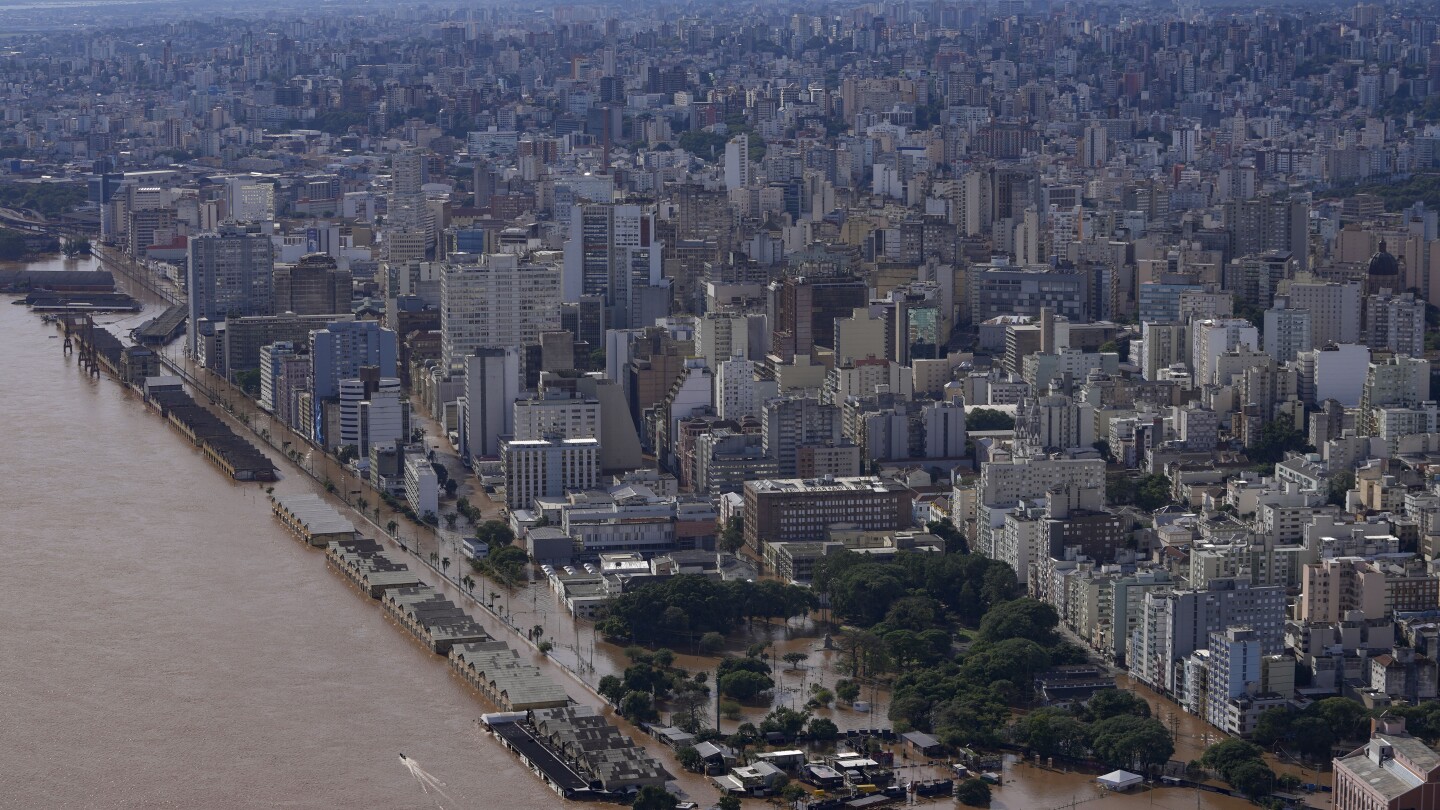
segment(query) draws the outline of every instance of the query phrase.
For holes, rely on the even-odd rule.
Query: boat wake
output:
[[[422,788],[422,792],[428,795],[435,794],[453,804],[454,800],[443,791],[444,783],[436,777],[420,767],[416,761],[402,753],[398,756],[401,762]],[[443,810],[437,797],[435,806]]]

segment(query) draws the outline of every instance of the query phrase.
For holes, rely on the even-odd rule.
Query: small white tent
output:
[[[1143,776],[1121,770],[1117,770],[1096,778],[1103,788],[1115,791],[1123,791],[1143,782]]]

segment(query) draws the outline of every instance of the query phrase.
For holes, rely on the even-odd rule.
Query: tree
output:
[[[1355,477],[1352,471],[1341,471],[1330,477],[1327,483],[1327,504],[1344,507],[1348,493],[1355,485]]]
[[[860,697],[861,691],[860,685],[854,681],[849,679],[841,679],[836,682],[834,691],[838,699],[847,704],[852,704]]]
[[[394,520],[390,520],[386,525],[386,529],[387,533],[394,537],[396,533],[398,527],[398,523]]]
[[[718,810],[741,810],[742,806],[741,800],[737,797],[727,793],[719,798],[716,806]]]
[[[468,592],[472,594],[476,583],[472,576],[467,574],[462,578],[461,582]]]
[[[1157,510],[1173,501],[1171,480],[1166,476],[1158,473],[1149,475],[1141,479],[1135,491],[1134,502],[1136,506],[1145,511],[1150,512]]]
[[[1261,798],[1268,795],[1274,790],[1275,774],[1271,768],[1259,760],[1247,760],[1232,768],[1226,779],[1232,786],[1253,799]]]
[[[441,561],[442,573],[448,573],[448,569],[451,563],[450,557],[444,556]]]
[[[651,696],[644,692],[630,691],[623,698],[619,707],[621,715],[632,722],[639,723],[650,722],[658,719],[658,714],[654,708]]]
[[[797,783],[787,783],[780,789],[780,797],[785,801],[792,805],[807,794],[806,789],[801,785]]]
[[[812,740],[827,741],[836,739],[839,735],[839,728],[833,720],[823,717],[811,717],[807,727],[807,734]]]
[[[725,638],[723,634],[712,631],[704,634],[699,641],[699,647],[701,652],[712,655],[723,649],[725,642]]]
[[[1010,730],[1015,742],[1023,744],[1043,756],[1061,755],[1066,756],[1079,756],[1084,753],[1088,738],[1088,727],[1068,711],[1052,708],[1041,708],[1021,717]]]
[[[975,408],[968,411],[966,415],[966,431],[984,431],[1013,430],[1015,426],[1014,417],[998,410],[983,408]]]
[[[1258,437],[1247,450],[1249,457],[1257,463],[1271,465],[1282,461],[1288,453],[1305,450],[1308,446],[1305,434],[1296,428],[1290,416],[1282,413],[1275,418],[1266,422],[1262,427]]]
[[[726,522],[719,537],[719,545],[722,550],[729,553],[735,553],[744,546],[744,532],[743,517],[737,516]]]
[[[635,810],[674,810],[680,802],[677,798],[662,787],[654,785],[644,785],[637,794],[631,807]]]
[[[702,772],[704,768],[704,760],[698,752],[695,747],[687,745],[679,749],[676,754],[677,760],[683,768],[689,771],[697,773]]]
[[[1115,768],[1143,769],[1162,764],[1169,759],[1174,750],[1173,741],[1168,730],[1157,720],[1126,715],[1119,715],[1095,723],[1090,727],[1092,752],[1100,759]]]
[[[768,675],[747,671],[736,671],[718,677],[716,684],[721,694],[743,701],[753,700],[760,694],[773,688],[775,683]]]
[[[788,739],[792,739],[799,735],[809,719],[809,712],[800,712],[786,707],[782,706],[775,708],[763,719],[759,729],[763,734],[780,733]]]
[[[781,659],[788,664],[790,669],[798,669],[800,664],[810,658],[808,653],[793,651],[783,655]]]
[[[1134,693],[1119,689],[1105,689],[1095,692],[1085,704],[1085,712],[1091,721],[1100,721],[1114,716],[1129,715],[1146,718],[1151,716],[1151,708],[1145,700]]]
[[[1231,770],[1246,761],[1259,761],[1263,755],[1263,750],[1251,743],[1238,739],[1230,738],[1210,746],[1201,757],[1201,764],[1227,779]]]
[[[955,790],[955,797],[961,804],[972,807],[989,807],[991,802],[991,793],[989,785],[981,779],[972,777],[961,782]]]
[[[606,675],[601,678],[597,686],[597,690],[601,696],[613,704],[618,705],[624,698],[627,692],[624,682],[616,675]]]
[[[1053,606],[1027,597],[1006,602],[991,609],[980,622],[979,638],[989,641],[1000,641],[1013,638],[1025,638],[1044,646],[1052,644],[1056,641],[1055,629],[1059,621],[1058,613]]]

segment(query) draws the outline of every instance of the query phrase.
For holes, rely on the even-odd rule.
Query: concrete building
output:
[[[406,453],[405,464],[405,497],[411,508],[422,518],[428,514],[439,515],[438,497],[439,493],[438,480],[433,467],[423,452]]]
[[[1298,353],[1313,348],[1311,314],[1309,310],[1290,308],[1289,296],[1275,296],[1274,307],[1265,311],[1263,337],[1265,351],[1281,364],[1296,359]]]
[[[783,479],[797,475],[799,449],[804,446],[817,445],[839,445],[842,440],[842,421],[839,407],[823,404],[815,397],[791,397],[774,399],[764,404],[762,412],[762,432],[765,453],[776,460],[778,473]]]
[[[820,540],[824,538],[829,527],[838,525],[871,530],[897,530],[910,526],[910,490],[893,483],[876,477],[849,477],[845,478],[748,480],[744,485],[744,528],[746,544],[758,555],[763,555],[768,542]]]
[[[442,267],[441,296],[442,366],[448,369],[464,364],[464,358],[482,348],[539,346],[542,333],[560,330],[560,268],[557,264],[525,261],[515,254],[487,254],[483,256],[454,253]]]
[[[1331,344],[1355,344],[1360,342],[1363,310],[1362,304],[1363,288],[1358,283],[1312,282],[1296,282],[1289,285],[1288,306],[1294,309],[1308,311],[1311,315],[1311,348],[1322,348]]]
[[[396,370],[397,343],[395,333],[373,321],[341,321],[328,324],[325,328],[310,333],[310,352],[312,363],[312,391],[317,401],[337,398],[340,380],[360,378],[361,367],[372,366],[378,368],[378,377],[397,377]]]
[[[1088,277],[1082,272],[1053,269],[1043,265],[1022,267],[994,263],[987,265],[974,265],[970,268],[968,282],[970,316],[973,323],[979,323],[1001,315],[1039,316],[1043,307],[1074,322],[1090,321],[1091,299]]]
[[[561,389],[544,389],[536,396],[514,402],[513,437],[521,441],[551,437],[565,439],[600,438],[600,403],[593,398]]]
[[[475,353],[465,358],[465,396],[463,442],[466,457],[473,460],[499,458],[502,440],[514,435],[514,406],[522,392],[522,362],[519,347],[478,348]]]
[[[1334,783],[1334,805],[1336,810],[1415,810],[1440,806],[1440,756],[1423,742],[1405,733],[1405,720],[1392,714],[1372,720],[1372,738],[1362,747],[1345,756],[1333,759]]]
[[[317,253],[303,256],[297,264],[277,266],[274,271],[274,312],[292,312],[298,315],[307,315],[351,312],[352,278],[350,271],[338,269],[335,259],[327,254]]]
[[[1220,356],[1244,347],[1253,350],[1258,349],[1260,345],[1258,330],[1245,319],[1206,319],[1191,324],[1192,351],[1191,366],[1197,385],[1218,384],[1217,373]]]
[[[1158,691],[1177,695],[1183,686],[1183,659],[1208,644],[1209,634],[1234,626],[1247,626],[1255,632],[1263,655],[1275,655],[1282,651],[1282,633],[1286,604],[1284,586],[1253,586],[1245,578],[1217,578],[1208,581],[1204,590],[1154,591],[1146,593],[1141,615],[1131,639],[1127,659],[1135,677]]]
[[[269,237],[239,226],[227,225],[215,232],[196,235],[189,239],[187,251],[187,290],[190,324],[194,325],[205,319],[215,321],[231,316],[271,315],[274,310],[274,247]],[[196,350],[196,329],[189,330],[189,352],[193,355]]]
[[[356,448],[359,458],[368,460],[372,446],[407,442],[411,425],[409,401],[404,400],[399,378],[341,379],[339,386],[339,407],[340,429],[338,437],[334,437],[333,444],[338,447],[351,446]]]
[[[1384,573],[1367,561],[1359,558],[1343,557],[1323,560],[1303,566],[1301,594],[1295,605],[1296,621],[1310,623],[1342,621],[1351,611],[1357,611],[1362,618],[1379,618],[1388,614],[1386,607],[1386,578]]]
[[[506,482],[506,503],[511,510],[530,508],[536,498],[554,498],[563,496],[567,491],[593,489],[598,486],[600,470],[600,442],[595,438],[573,439],[508,440],[501,443],[501,456]]]

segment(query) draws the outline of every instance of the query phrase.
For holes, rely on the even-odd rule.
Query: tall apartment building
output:
[[[598,438],[600,434],[600,405],[598,400],[571,391],[544,389],[535,397],[517,400],[514,405],[514,438],[518,440],[540,439],[550,437],[567,438]]]
[[[570,214],[570,234],[564,246],[563,301],[578,302],[582,295],[601,295],[610,311],[610,323],[616,328],[643,327],[641,312],[654,310],[645,304],[646,289],[661,290],[662,246],[655,238],[654,214],[646,206],[598,203],[575,205]],[[668,314],[668,310],[659,313],[659,318]]]
[[[1289,296],[1275,296],[1274,307],[1265,311],[1263,336],[1264,350],[1279,363],[1285,363],[1296,359],[1298,353],[1313,348],[1312,327],[1312,316],[1309,310],[1292,308],[1289,303]]]
[[[1430,399],[1430,364],[1428,360],[1401,355],[1396,355],[1381,363],[1369,363],[1360,399],[1362,435],[1375,435],[1379,432],[1375,419],[1375,411],[1382,408],[1405,407],[1415,407]]]
[[[1053,269],[1047,266],[1011,266],[1007,264],[971,265],[968,283],[969,306],[971,322],[980,323],[1000,315],[1016,315],[1038,317],[1042,308],[1047,308],[1077,323],[1090,321],[1091,285],[1088,274],[1072,270]]]
[[[441,297],[442,364],[444,368],[456,368],[464,363],[464,358],[482,348],[539,346],[541,333],[559,330],[561,270],[557,265],[524,261],[516,254],[489,254],[478,256],[455,254],[442,266]]]
[[[1212,632],[1221,632],[1232,626],[1246,626],[1255,631],[1263,655],[1276,655],[1282,651],[1282,634],[1286,605],[1284,586],[1253,586],[1245,578],[1217,578],[1209,581],[1203,590],[1171,590],[1147,592],[1127,657],[1134,677],[1158,691],[1176,695],[1183,686],[1183,670],[1179,665],[1186,656],[1207,646]]]
[[[1220,356],[1243,347],[1258,349],[1260,345],[1258,330],[1246,319],[1207,319],[1191,323],[1192,352],[1191,365],[1197,385],[1217,384],[1215,379],[1218,361]]]
[[[410,429],[410,405],[403,397],[399,379],[394,377],[342,379],[339,385],[339,436],[334,438],[333,445],[338,447],[351,446],[356,448],[361,459],[368,459],[372,445],[397,445],[407,441]]]
[[[190,237],[187,250],[187,286],[189,313],[189,353],[195,354],[197,330],[193,326],[203,319],[220,320],[228,316],[270,315],[273,310],[274,245],[268,236],[249,232],[241,226],[227,225],[214,232]]]
[[[1290,308],[1310,311],[1311,317],[1311,348],[1322,348],[1330,344],[1359,344],[1362,335],[1363,289],[1359,283],[1311,282],[1291,283],[1288,295]]]
[[[1308,270],[1308,228],[1309,206],[1305,201],[1278,198],[1266,195],[1250,199],[1233,200],[1224,204],[1224,225],[1230,236],[1230,255],[1240,257],[1275,251],[1289,252],[1296,262],[1298,271]]]
[[[749,138],[748,134],[743,133],[731,139],[726,143],[724,157],[724,177],[727,192],[748,187],[751,181],[751,164],[749,154]]]
[[[1364,341],[1372,350],[1392,352],[1417,357],[1423,356],[1425,352],[1424,338],[1426,326],[1425,313],[1426,303],[1410,293],[1391,294],[1385,293],[1367,296],[1365,306]]]
[[[776,398],[765,403],[761,413],[763,444],[766,454],[775,459],[780,476],[787,479],[798,474],[798,455],[801,447],[812,445],[838,445],[842,439],[842,417],[838,407],[823,404],[814,397]]]
[[[900,485],[875,477],[829,477],[818,479],[766,479],[746,481],[744,485],[744,531],[746,545],[762,557],[767,543],[777,542],[824,540],[830,526],[841,524],[865,530],[884,531],[903,529],[910,524],[911,492]]]

